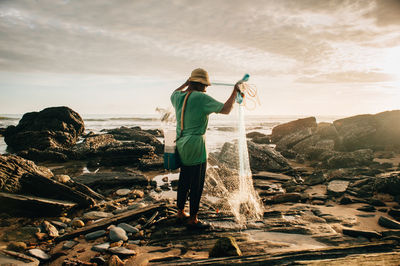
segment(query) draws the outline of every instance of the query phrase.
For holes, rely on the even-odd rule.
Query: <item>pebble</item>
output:
[[[55,238],[53,237],[58,237],[59,235],[58,231],[55,226],[51,224],[51,223],[47,221],[43,221],[42,225],[44,229],[44,230],[49,236]]]
[[[162,178],[163,183],[164,182],[168,182],[168,176],[166,176]]]
[[[124,262],[116,255],[112,255],[109,260],[108,263],[109,266],[117,266],[124,265]]]
[[[156,187],[158,188],[155,188],[155,192],[159,193],[163,191],[162,190],[160,187]]]
[[[113,214],[100,211],[90,211],[92,212],[88,212],[83,215],[83,218],[87,220],[95,220],[99,219],[106,218],[113,216]]]
[[[167,183],[164,184],[159,187],[163,190],[167,190],[165,191],[170,190],[169,188],[169,184]]]
[[[97,257],[91,258],[90,261],[91,263],[95,263],[97,265],[106,265],[106,261],[103,257],[99,256]]]
[[[108,251],[114,254],[119,255],[127,256],[128,255],[134,255],[137,253],[133,250],[131,250],[124,247],[112,247],[114,248],[109,248],[109,250]]]
[[[122,246],[124,242],[121,240],[122,241],[115,242],[110,244],[110,248],[117,247],[121,247]]]
[[[99,252],[105,252],[109,249],[110,245],[110,243],[108,242],[104,243],[95,245],[91,248],[91,250]]]
[[[144,192],[140,190],[136,190],[136,189],[134,190],[130,193],[138,198],[143,198],[144,196]]]
[[[78,228],[84,227],[85,225],[85,224],[82,220],[76,219],[77,220],[73,220],[71,223],[71,226]]]
[[[65,249],[70,249],[79,243],[75,241],[67,241],[63,244],[62,249],[67,250]]]
[[[106,235],[106,231],[104,230],[99,230],[97,231],[96,231],[86,234],[85,237],[86,240],[93,240]]]
[[[44,260],[49,260],[50,258],[50,256],[42,250],[40,249],[31,249],[27,251],[29,252],[28,253],[33,256],[39,259]]]
[[[132,225],[125,223],[122,223],[118,224],[118,228],[119,227],[123,229],[127,232],[129,233],[133,233],[134,234],[139,232],[139,228],[138,230],[137,228],[132,226]]]
[[[109,233],[109,237],[112,242],[117,242],[121,240],[123,241],[127,241],[128,239],[127,235],[126,234],[125,230],[119,227],[113,227],[115,228],[111,228]]]
[[[131,190],[129,189],[118,189],[115,193],[117,194],[115,195],[121,196],[125,196],[129,194],[130,192],[131,194]]]
[[[71,219],[66,217],[59,217],[58,220],[63,223],[68,224],[71,222]]]
[[[140,243],[140,240],[130,240],[129,239],[128,244],[132,244],[137,245]]]
[[[13,251],[17,252],[21,252],[25,250],[27,247],[27,245],[23,242],[10,242],[7,247],[7,249]]]
[[[72,179],[67,175],[56,175],[52,178],[55,178],[53,179],[61,183],[66,183],[70,181]]]

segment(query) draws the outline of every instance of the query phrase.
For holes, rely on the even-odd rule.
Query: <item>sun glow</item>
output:
[[[382,67],[384,72],[393,75],[396,80],[396,81],[400,82],[400,46],[398,46],[393,48],[389,48],[386,50],[386,54],[384,59]]]

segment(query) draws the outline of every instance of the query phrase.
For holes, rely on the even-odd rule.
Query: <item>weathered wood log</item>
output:
[[[77,182],[71,180],[71,183],[68,183],[68,185],[77,191],[78,191],[94,199],[99,200],[104,200],[105,198],[105,197],[98,193],[94,191],[89,187],[81,183]]]
[[[145,186],[149,185],[150,181],[146,176],[139,173],[123,172],[112,172],[110,173],[94,173],[84,174],[75,178],[74,177],[74,181],[79,182],[92,188],[92,189],[103,188],[109,188],[123,186]]]
[[[334,247],[320,249],[282,252],[261,254],[259,255],[253,255],[237,257],[229,257],[212,259],[196,260],[182,260],[178,262],[176,261],[173,262],[174,265],[185,265],[189,264],[194,265],[215,265],[219,264],[230,265],[274,265],[289,264],[295,262],[300,262],[306,260],[315,260],[330,259],[343,258],[349,255],[360,255],[394,251],[397,245],[395,241],[382,241],[379,242],[355,245]]]
[[[4,193],[0,192],[0,212],[4,212],[12,214],[18,216],[41,217],[45,217],[56,216],[76,206],[76,203],[58,200],[43,198],[32,196],[20,195],[16,194]]]
[[[22,176],[20,180],[21,186],[21,191],[25,194],[30,194],[35,196],[46,197],[56,199],[68,200],[74,202],[78,203],[79,207],[87,207],[95,204],[95,201],[90,197],[81,192],[75,190],[66,185],[40,175],[32,174],[27,173]]]
[[[152,214],[156,211],[160,211],[167,208],[173,205],[169,205],[158,203],[160,204],[154,204],[143,208],[127,211],[123,213],[115,215],[111,217],[103,219],[97,222],[74,231],[63,235],[57,238],[56,237],[56,242],[70,239],[80,235],[85,234],[106,228],[110,225],[119,223],[126,222],[136,219],[143,215]]]
[[[0,259],[1,265],[18,265],[35,266],[40,264],[39,260],[21,253],[16,252],[7,250],[0,250]]]

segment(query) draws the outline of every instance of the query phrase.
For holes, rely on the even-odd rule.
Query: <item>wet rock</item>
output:
[[[162,185],[161,184],[160,188],[165,191],[171,190],[169,189],[169,185],[170,184],[166,183]]]
[[[106,231],[104,230],[97,230],[99,231],[92,232],[85,235],[85,239],[89,241],[90,240],[94,240],[101,237],[106,235]]]
[[[76,153],[78,157],[82,159],[94,157],[99,156],[108,148],[115,146],[121,145],[121,142],[115,140],[113,136],[109,134],[103,134],[101,135],[97,135],[88,137],[82,142],[74,146],[73,149],[74,153]]]
[[[233,237],[224,237],[217,240],[217,241],[209,253],[209,257],[217,257],[238,256],[242,256],[242,253]]]
[[[83,218],[87,220],[95,220],[99,219],[106,218],[113,216],[113,214],[105,212],[99,211],[92,211],[83,214]]]
[[[316,118],[314,117],[309,117],[307,118],[299,119],[297,120],[282,124],[275,127],[272,130],[271,138],[275,143],[281,139],[285,136],[305,128],[315,128],[317,127]]]
[[[90,262],[95,264],[99,266],[101,266],[106,265],[106,261],[103,257],[99,256],[93,258],[92,259],[91,257]]]
[[[357,210],[367,212],[375,212],[376,210],[376,208],[375,207],[370,205],[365,205],[367,206],[364,206],[357,208]]]
[[[351,198],[344,196],[345,197],[341,198],[340,203],[341,205],[345,205],[353,203],[353,200]]]
[[[58,230],[57,230],[55,226],[53,226],[50,222],[46,221],[45,220],[42,224],[42,228],[43,227],[45,232],[51,237],[54,238],[59,236]]]
[[[326,160],[326,166],[331,169],[346,168],[352,167],[367,166],[371,164],[374,158],[373,153],[373,151],[369,149],[365,149],[361,150],[357,150],[353,152],[337,152],[330,155],[326,157],[330,157],[330,158]]]
[[[109,237],[112,242],[117,242],[121,240],[123,241],[127,241],[128,239],[127,235],[125,230],[119,227],[114,227],[112,228],[111,228],[109,233]]]
[[[382,237],[382,235],[375,231],[364,230],[345,228],[343,228],[342,232],[344,233],[342,234],[348,235],[354,237],[364,237],[369,239],[374,238],[378,239]]]
[[[27,249],[27,245],[23,242],[11,242],[7,245],[7,249],[13,251],[18,252],[22,252],[26,250]]]
[[[126,231],[126,232],[135,234],[139,232],[139,231],[140,230],[135,227],[129,224],[125,223],[121,223],[117,225],[119,226],[117,227],[119,227]]]
[[[284,194],[280,194],[273,196],[267,200],[266,199],[266,203],[271,203],[275,204],[287,202],[291,202],[295,203],[300,201],[302,198],[301,194],[299,193],[286,193]]]
[[[335,196],[339,196],[343,194],[347,189],[349,185],[349,181],[339,180],[334,180],[328,183],[327,190],[328,194]]]
[[[374,188],[375,191],[383,193],[387,193],[396,196],[396,195],[400,195],[400,174],[398,173],[389,173],[389,175],[384,175],[380,176],[375,179]]]
[[[63,250],[67,250],[72,248],[79,243],[76,241],[74,241],[70,240],[72,241],[67,241],[63,244],[62,248]]]
[[[378,207],[382,207],[387,205],[381,200],[372,198],[369,203],[374,206]]]
[[[126,140],[142,142],[150,145],[154,147],[155,147],[155,151],[158,155],[159,154],[163,153],[163,144],[153,135],[145,131],[144,131],[137,127],[133,128],[122,127],[114,129],[108,130],[107,129],[107,133],[113,135],[115,139],[119,140],[123,140],[126,141]]]
[[[396,219],[399,219],[400,217],[400,210],[391,208],[388,212],[388,214]]]
[[[272,148],[267,145],[257,144],[251,141],[247,141],[248,146],[250,165],[252,171],[280,171],[290,169],[289,163],[285,158]],[[217,155],[217,159],[221,162],[225,164],[232,169],[237,169],[238,155],[238,146],[234,144],[230,143],[225,143],[222,148],[220,153]]]
[[[72,147],[76,142],[78,138],[84,131],[84,122],[78,113],[67,107],[50,107],[38,112],[25,113],[17,126],[8,126],[4,135],[5,141],[9,147],[16,151],[25,150],[32,148],[39,150],[54,149],[63,149]]]
[[[99,244],[92,246],[91,250],[99,252],[105,252],[109,249],[110,245],[110,243],[108,242],[100,244]]]
[[[377,223],[383,227],[391,229],[400,229],[400,223],[396,221],[386,217],[382,216],[381,215]]]
[[[322,171],[318,171],[320,172],[316,172],[309,176],[305,178],[304,183],[307,185],[311,186],[315,185],[320,184],[326,181],[326,179]]]
[[[33,256],[41,260],[44,260],[45,261],[50,259],[50,256],[42,250],[40,249],[34,248],[36,249],[32,249],[28,250],[28,253]]]
[[[290,149],[309,138],[313,136],[313,132],[312,128],[305,128],[300,130],[299,130],[290,134],[286,135],[279,140],[276,144],[276,149],[279,151]],[[300,148],[292,149],[298,152],[304,149],[301,146]],[[310,145],[305,145],[305,147],[306,147]]]

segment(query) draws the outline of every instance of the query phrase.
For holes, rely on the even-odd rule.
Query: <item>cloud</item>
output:
[[[191,68],[201,66],[221,75],[236,75],[246,72],[268,76],[304,75],[314,71],[321,75],[328,71],[337,72],[338,68],[347,71],[370,71],[372,67],[362,62],[372,49],[400,45],[399,31],[394,30],[396,18],[389,15],[385,24],[380,17],[381,11],[395,7],[394,3],[383,1],[330,1],[308,0],[264,1],[260,0],[246,1],[215,1],[207,0],[188,3],[182,0],[166,1],[149,0],[145,1],[128,1],[90,0],[71,1],[37,0],[33,1],[0,1],[0,70],[4,71],[78,73],[145,75],[190,72]],[[342,56],[349,51],[365,51],[364,55],[358,52],[352,63]],[[379,25],[393,25],[389,28],[383,28]]]
[[[365,72],[347,71],[345,72],[339,72],[322,74],[310,76],[305,76],[298,79],[297,78],[297,82],[306,83],[371,83],[384,82],[388,82],[396,80],[396,79],[393,75],[380,72]]]

